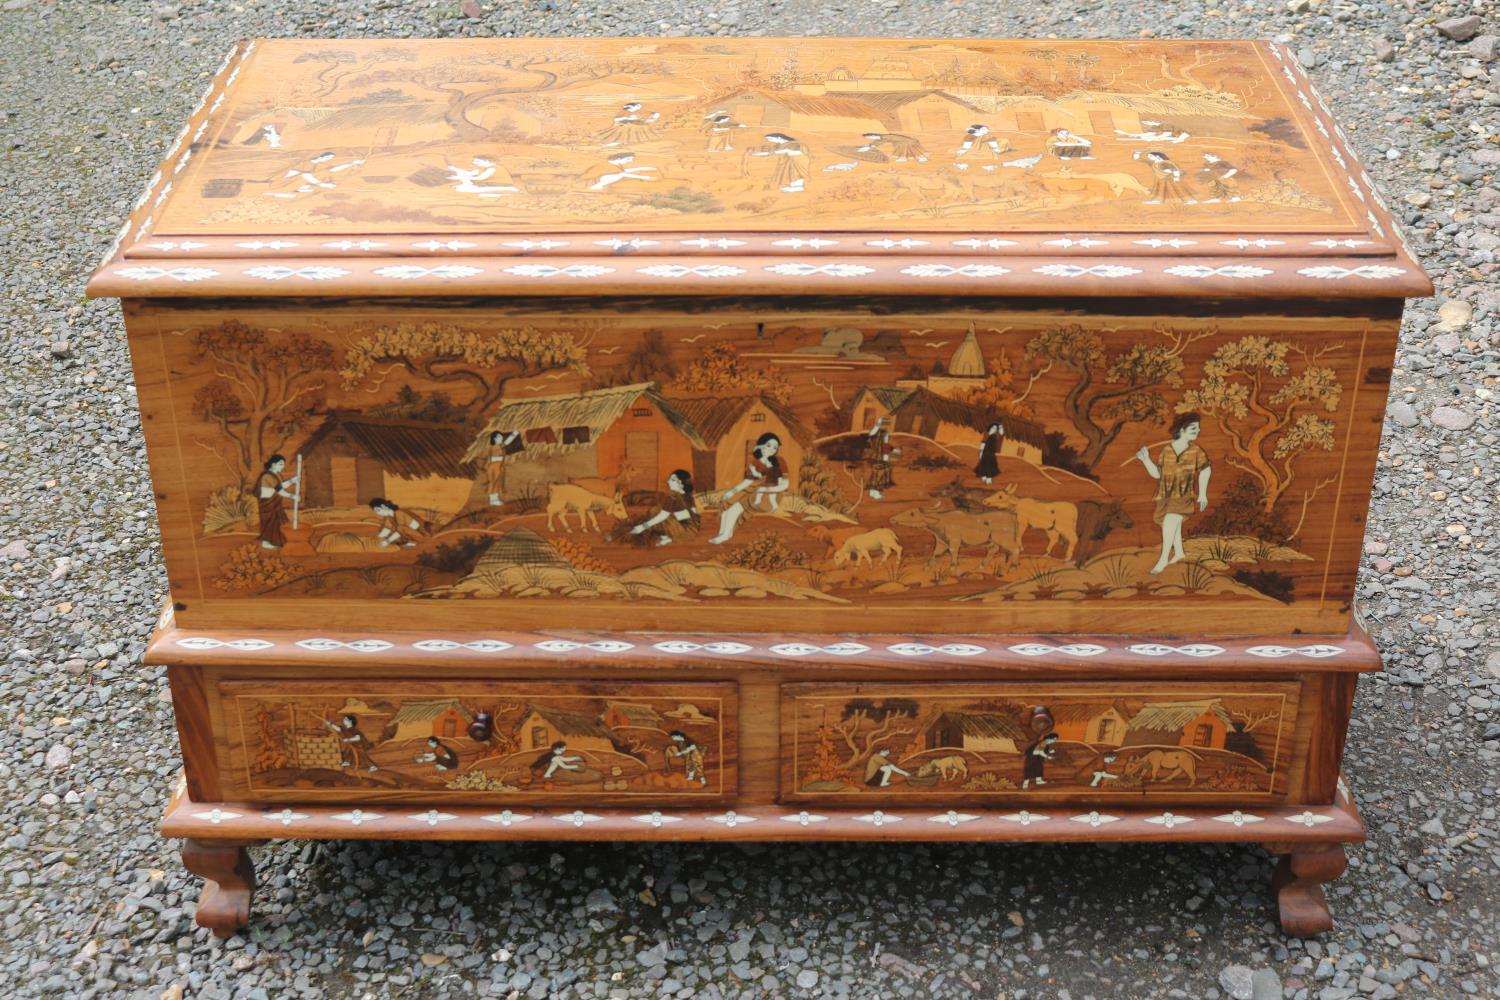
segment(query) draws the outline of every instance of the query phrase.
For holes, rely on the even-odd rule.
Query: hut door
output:
[[[1192,745],[1196,747],[1210,747],[1212,743],[1213,728],[1211,724],[1203,723],[1196,726],[1194,732]]]
[[[333,506],[347,507],[358,506],[360,502],[358,491],[358,459],[353,456],[335,456],[330,458],[330,480]]]
[[[1091,130],[1098,135],[1112,135],[1115,127],[1112,113],[1107,111],[1092,111],[1088,112]]]
[[[452,717],[444,718],[442,727],[443,731],[442,735],[446,738],[452,738],[457,736],[457,723]]]
[[[543,726],[533,726],[531,730],[531,744],[533,748],[541,747],[549,745],[548,732],[547,728]]]
[[[1111,742],[1115,723],[1113,719],[1099,719],[1096,741],[1102,743]]]
[[[1045,124],[1043,116],[1040,112],[1017,112],[1015,116],[1016,120],[1016,127],[1018,131],[1045,131]]]
[[[622,477],[620,486],[625,489],[655,489],[661,482],[659,467],[659,433],[632,431],[625,434],[625,452],[624,461],[630,474],[628,479]]]
[[[872,407],[866,407],[862,409],[859,421],[859,426],[854,429],[868,431],[873,427],[875,418],[875,409]]]

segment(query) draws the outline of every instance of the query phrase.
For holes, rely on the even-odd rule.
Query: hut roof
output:
[[[983,431],[990,419],[989,412],[980,406],[943,396],[924,387],[918,387],[911,390],[907,398],[893,408],[893,412],[931,413],[940,421],[956,425],[973,427],[977,431]]]
[[[862,93],[859,99],[884,115],[892,115],[900,108],[910,103],[929,97],[935,97],[955,104],[967,110],[977,111],[981,110],[973,104],[945,91],[932,89]]]
[[[473,717],[456,698],[446,698],[404,703],[393,717],[393,721],[399,724],[431,721],[450,709],[458,711],[467,722]]]
[[[597,737],[613,743],[613,734],[597,717],[587,713],[575,712],[544,705],[531,704],[521,721],[532,714],[538,715],[564,736],[578,736]]]
[[[986,372],[983,356],[976,337],[974,326],[971,322],[960,345],[955,351],[948,365],[948,374],[954,376],[983,377]]]
[[[656,710],[647,705],[622,702],[608,702],[606,711],[616,711],[625,716],[633,725],[655,725],[661,721],[661,716]]]
[[[1102,706],[1095,704],[1074,702],[1063,704],[1051,710],[1055,723],[1066,723],[1089,722],[1112,711],[1117,711],[1123,718],[1126,714],[1120,711],[1114,706]]]
[[[492,543],[474,566],[473,574],[477,574],[498,564],[514,564],[556,566],[569,565],[550,543],[534,531],[525,527],[513,529]]]
[[[1035,422],[1011,415],[1004,415],[1001,419],[1007,437],[1029,444],[1041,449],[1046,447],[1046,433],[1043,427]]]
[[[332,412],[301,446],[302,453],[312,452],[337,430],[344,433],[355,447],[379,461],[391,472],[409,478],[436,476],[448,478],[470,478],[471,472],[463,466],[468,460],[463,453],[468,435],[457,425],[396,418],[384,418],[365,416],[356,411],[337,410]]]
[[[496,431],[522,431],[540,428],[558,429],[583,426],[589,428],[589,441],[576,443],[550,442],[527,442],[527,454],[563,454],[590,446],[643,395],[678,430],[698,449],[707,447],[695,430],[655,389],[653,383],[647,382],[577,393],[504,401],[473,441],[462,459],[470,463],[486,453],[490,434]]]
[[[669,400],[670,405],[695,429],[707,448],[717,447],[723,438],[747,412],[760,403],[777,418],[797,441],[805,446],[812,441],[807,429],[789,408],[769,397],[763,396],[717,397],[674,397]]]
[[[893,410],[906,400],[913,390],[888,386],[867,386],[860,387],[853,398],[853,402],[857,402],[862,396],[867,394],[872,396],[889,411]]]
[[[1026,742],[1028,738],[1025,730],[1013,720],[1003,715],[992,713],[972,713],[944,712],[935,719],[931,726],[937,726],[946,723],[956,726],[962,735],[993,739],[1006,739],[1019,743]]]
[[[727,103],[735,100],[748,98],[782,106],[793,112],[810,116],[866,119],[891,122],[890,114],[879,109],[865,99],[865,94],[858,98],[839,96],[814,96],[785,92],[771,92],[755,88],[740,91],[721,99],[719,103]]]
[[[1181,702],[1147,703],[1128,723],[1130,730],[1145,730],[1161,732],[1179,732],[1195,719],[1210,712],[1220,719],[1228,730],[1234,728],[1223,703],[1216,699]]]

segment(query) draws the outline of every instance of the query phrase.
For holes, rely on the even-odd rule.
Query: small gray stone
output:
[[[819,976],[817,972],[813,970],[803,970],[797,974],[796,981],[797,986],[803,989],[813,989],[817,984]]]
[[[64,359],[69,357],[71,352],[70,343],[66,338],[53,341],[49,344],[49,350],[53,357],[59,359]]]
[[[71,759],[71,749],[63,743],[57,743],[48,749],[45,756],[45,765],[50,769],[59,769],[69,766]]]
[[[1494,35],[1484,34],[1476,37],[1469,41],[1465,47],[1468,54],[1482,61],[1494,61],[1500,53],[1500,38]]]
[[[1396,52],[1394,45],[1386,39],[1381,38],[1376,40],[1373,47],[1374,54],[1377,61],[1381,63],[1390,63],[1395,60]]]
[[[1398,400],[1389,404],[1388,411],[1391,417],[1399,426],[1407,428],[1415,427],[1419,423],[1419,419],[1413,407],[1404,401]]]
[[[1252,1000],[1281,1000],[1284,994],[1281,979],[1274,970],[1267,968],[1262,968],[1254,971],[1252,978]]]
[[[1432,411],[1431,418],[1433,424],[1446,429],[1460,431],[1469,429],[1475,422],[1474,416],[1456,407],[1444,406],[1438,406]]]
[[[15,540],[0,548],[0,558],[8,560],[23,560],[29,558],[30,550],[23,540]]]
[[[1419,831],[1423,833],[1435,836],[1443,837],[1447,837],[1447,832],[1440,818],[1434,817],[1419,827]]]
[[[1235,1000],[1253,1000],[1253,971],[1244,965],[1229,965],[1222,969],[1218,978],[1220,984],[1229,996]]]
[[[1435,27],[1438,32],[1446,38],[1461,42],[1470,40],[1478,34],[1483,22],[1479,15],[1467,15],[1469,16],[1450,18],[1436,23]]]

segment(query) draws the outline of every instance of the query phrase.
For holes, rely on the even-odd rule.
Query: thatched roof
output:
[[[888,411],[893,410],[908,398],[913,390],[889,386],[870,386],[866,385],[857,390],[849,405],[852,411],[864,395],[870,395]]]
[[[533,714],[539,716],[565,737],[570,736],[581,736],[601,738],[613,744],[614,737],[610,730],[596,717],[587,713],[569,711],[549,706],[533,704],[529,706],[517,726],[524,722],[526,718]]]
[[[340,410],[332,412],[301,446],[300,451],[305,455],[314,451],[336,434],[342,434],[353,448],[379,461],[387,471],[408,478],[434,476],[471,479],[471,471],[464,467],[468,460],[463,453],[468,438],[462,428],[455,425],[395,418],[366,417],[357,411]]]
[[[1042,449],[1046,447],[1046,433],[1044,428],[1038,423],[1010,415],[1004,415],[1000,418],[1007,437]]]
[[[1232,730],[1233,726],[1228,714],[1222,703],[1216,699],[1198,701],[1154,703],[1147,703],[1129,722],[1129,729],[1134,732],[1143,730],[1168,733],[1180,732],[1195,719],[1210,712],[1220,719],[1228,730]]]
[[[392,719],[396,724],[429,722],[450,709],[458,710],[466,722],[472,718],[471,714],[465,710],[457,698],[447,698],[404,703]]]
[[[940,395],[922,386],[911,390],[909,395],[892,410],[894,416],[912,414],[919,417],[926,414],[932,414],[940,421],[959,426],[969,426],[977,431],[983,431],[992,417],[986,408]]]
[[[1102,706],[1095,704],[1074,702],[1062,704],[1050,711],[1055,723],[1067,723],[1090,722],[1099,717],[1107,714],[1113,710],[1123,718],[1127,715],[1116,706]]]
[[[647,705],[621,702],[608,702],[606,708],[606,712],[617,712],[625,717],[630,725],[639,726],[657,726],[662,720],[660,714],[654,709]]]
[[[740,91],[720,99],[716,103],[727,104],[746,99],[782,106],[792,112],[811,116],[865,119],[875,120],[893,124],[890,114],[875,107],[864,99],[865,94],[858,98],[839,96],[815,96],[786,92],[771,92],[755,88]]]
[[[565,566],[569,565],[557,552],[551,544],[529,528],[515,528],[492,543],[475,565],[471,575],[512,564],[554,566]]]
[[[955,726],[962,735],[985,739],[1005,739],[1019,744],[1029,741],[1025,730],[1014,720],[1000,714],[945,712],[938,716],[927,728]]]
[[[717,397],[684,397],[672,396],[668,402],[697,432],[707,448],[715,448],[737,423],[757,404],[761,404],[781,422],[787,432],[804,447],[811,443],[811,435],[792,410],[767,396]]]
[[[642,397],[662,414],[694,447],[702,449],[707,447],[695,430],[654,388],[654,383],[647,382],[577,393],[504,401],[464,453],[464,462],[476,461],[487,453],[489,436],[496,431],[526,431],[546,428],[554,432],[557,440],[548,442],[526,441],[527,455],[565,454],[581,448],[591,447],[605,431]],[[587,442],[562,443],[561,430],[574,427],[587,427],[589,432]]]
[[[977,339],[973,323],[970,323],[962,342],[955,351],[947,367],[947,373],[951,376],[983,377],[986,373],[985,363]]]

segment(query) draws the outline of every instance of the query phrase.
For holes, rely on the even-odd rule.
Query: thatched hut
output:
[[[607,703],[606,708],[601,718],[604,724],[611,729],[630,727],[660,729],[663,725],[662,716],[650,706],[643,704],[612,701]]]
[[[1118,746],[1122,743],[1129,723],[1129,715],[1123,706],[1073,702],[1058,704],[1052,708],[1053,729],[1062,740]]]
[[[454,739],[466,736],[467,727],[474,716],[455,698],[447,698],[407,702],[401,705],[392,719],[396,731],[391,735],[392,740],[425,740],[432,736],[442,739]]]
[[[1015,753],[1029,741],[1026,731],[1013,719],[997,713],[944,712],[932,720],[919,735],[920,742],[926,749],[955,748],[972,751]]]
[[[525,449],[505,461],[505,491],[512,496],[529,488],[545,492],[547,484],[586,479],[604,479],[622,490],[663,488],[666,475],[676,468],[693,468],[694,452],[708,447],[692,425],[647,382],[580,393],[504,401],[463,455],[464,462],[482,462],[488,454],[491,433],[521,431]]]
[[[1221,700],[1211,700],[1147,703],[1130,720],[1123,746],[1162,745],[1224,749],[1227,735],[1235,728]]]
[[[519,737],[519,745],[522,750],[547,749],[560,740],[572,748],[601,752],[619,751],[614,736],[597,716],[539,704],[531,704],[514,727]]]
[[[744,477],[752,449],[764,433],[775,433],[781,442],[779,454],[791,485],[795,485],[802,458],[813,442],[808,430],[788,407],[766,396],[738,397],[672,397],[669,402],[696,431],[705,446],[695,453],[691,470],[698,490],[723,489],[740,482]]]
[[[396,418],[374,418],[351,410],[338,410],[329,414],[299,449],[303,463],[302,508],[365,506],[374,497],[385,496],[401,506],[456,511],[463,507],[472,488],[473,474],[463,454],[469,438],[463,429],[455,425]]]

